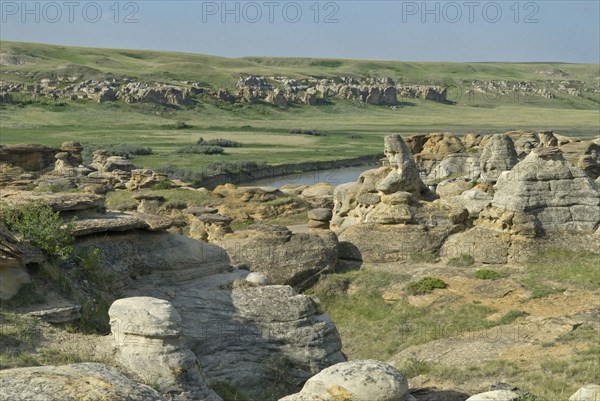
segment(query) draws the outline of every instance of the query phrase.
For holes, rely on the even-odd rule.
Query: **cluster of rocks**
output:
[[[331,79],[315,79],[311,78],[299,80],[282,77],[272,77],[268,79],[264,77],[249,76],[238,80],[238,95],[228,95],[227,100],[232,101],[248,102],[265,101],[281,107],[285,107],[292,103],[315,105],[321,100],[334,98],[376,105],[384,105],[393,106],[398,104],[398,95],[403,99],[419,98],[425,100],[432,100],[446,103],[447,89],[441,86],[416,84],[412,85],[397,84],[390,78],[380,78],[362,79],[347,77],[342,77]],[[277,88],[269,82],[279,85]]]
[[[67,141],[62,144],[60,148],[56,148],[35,144],[0,145],[0,186],[17,188],[28,187],[32,185],[51,188],[53,186],[68,189],[80,188],[93,193],[105,193],[109,190],[120,189],[136,190],[150,188],[166,181],[171,182],[166,175],[160,174],[148,169],[139,169],[127,158],[120,156],[110,156],[106,150],[97,150],[93,152],[92,161],[89,165],[84,165],[82,154],[83,147],[79,142]]]
[[[590,85],[583,81],[573,80],[529,82],[523,81],[489,81],[477,80],[461,82],[453,86],[418,83],[408,84],[395,81],[390,77],[376,78],[336,77],[327,79],[308,78],[296,79],[286,77],[263,77],[250,75],[238,79],[236,84],[237,92],[224,88],[211,89],[198,83],[186,82],[171,84],[156,82],[140,82],[127,78],[111,78],[103,80],[88,80],[78,81],[77,77],[69,77],[45,78],[34,84],[0,82],[0,103],[12,103],[12,93],[24,93],[36,97],[44,97],[52,99],[89,99],[101,102],[122,101],[128,103],[149,103],[167,105],[184,105],[189,103],[193,96],[203,94],[222,101],[233,102],[266,102],[283,108],[291,104],[316,105],[327,99],[343,99],[369,104],[394,106],[403,101],[418,99],[448,103],[448,91],[459,91],[452,94],[456,101],[461,101],[463,94],[469,98],[479,94],[490,100],[495,100],[503,96],[519,97],[528,96],[537,96],[554,99],[556,91],[579,97],[600,94],[600,84]]]
[[[468,254],[481,263],[504,263],[526,259],[539,251],[543,240],[572,233],[587,238],[578,243],[585,249],[597,250],[600,221],[600,196],[595,169],[599,164],[596,141],[567,140],[550,133],[511,133],[481,137],[470,133],[461,139],[448,133],[413,136],[404,141],[400,136],[385,137],[385,156],[382,167],[364,172],[356,182],[336,186],[331,227],[338,233],[341,259],[376,261],[400,260],[423,252],[437,254],[450,258]],[[569,149],[575,144],[587,153],[578,157],[573,153],[569,157],[575,164],[565,158],[561,148]],[[378,238],[387,238],[384,244]],[[526,143],[531,146],[517,146]]]
[[[103,80],[85,80],[73,83],[71,79],[51,79],[45,78],[34,84],[0,82],[0,93],[4,103],[11,103],[11,93],[26,93],[31,96],[48,98],[53,100],[64,99],[72,100],[85,99],[93,100],[102,103],[120,100],[127,103],[148,103],[168,105],[182,105],[187,104],[191,95],[203,93],[206,89],[194,83],[183,83],[179,85],[172,85],[160,83],[154,83],[138,82],[128,78],[114,78]]]

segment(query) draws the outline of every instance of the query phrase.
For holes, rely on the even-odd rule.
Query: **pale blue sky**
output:
[[[587,63],[600,63],[600,0],[555,1],[374,1],[231,1],[70,1],[34,1],[26,2],[1,0],[0,37],[4,40],[24,41],[86,46],[170,50],[234,57],[247,56],[294,56],[422,61],[553,61]],[[125,22],[126,16],[132,13],[130,23]],[[223,13],[225,6],[230,13]]]

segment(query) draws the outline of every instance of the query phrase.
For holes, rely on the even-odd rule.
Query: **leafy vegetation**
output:
[[[63,259],[68,259],[73,253],[73,248],[74,238],[72,233],[73,229],[72,223],[65,223],[61,218],[58,212],[55,212],[48,206],[36,204],[29,204],[18,207],[4,205],[0,207],[0,218],[5,225],[11,230],[23,236],[25,240],[29,241],[44,252],[47,256]]]
[[[477,279],[486,280],[496,280],[505,277],[505,275],[501,273],[494,270],[486,269],[480,269],[475,272],[475,276]]]
[[[293,130],[289,130],[289,133],[293,135],[300,135],[319,136],[326,136],[327,134],[326,132],[317,130],[313,130],[291,129]]]
[[[511,323],[518,318],[528,316],[528,313],[523,311],[517,310],[510,310],[494,323],[501,325],[509,324]]]
[[[197,145],[206,146],[216,146],[226,148],[241,147],[242,143],[235,141],[232,140],[219,138],[207,140],[206,140],[202,137],[197,140]]]
[[[181,153],[204,154],[209,155],[220,154],[224,154],[224,148],[217,146],[190,145],[186,145],[188,146],[183,146],[176,149],[176,153]]]
[[[426,277],[415,282],[411,283],[404,287],[407,294],[414,295],[421,295],[428,294],[432,293],[434,289],[445,289],[449,285],[442,280],[438,278],[430,277]]]

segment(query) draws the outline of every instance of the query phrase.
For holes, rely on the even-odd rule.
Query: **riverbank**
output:
[[[214,189],[215,187],[226,183],[238,184],[250,184],[260,180],[264,183],[260,185],[271,186],[268,182],[275,182],[280,180],[284,180],[291,184],[301,183],[299,181],[302,174],[310,172],[320,172],[312,178],[315,182],[328,182],[332,183],[337,182],[342,183],[340,177],[341,169],[352,167],[378,165],[384,154],[378,154],[374,155],[364,156],[359,157],[329,161],[323,161],[270,165],[252,171],[248,171],[232,173],[221,173],[204,179],[201,185],[209,189]]]

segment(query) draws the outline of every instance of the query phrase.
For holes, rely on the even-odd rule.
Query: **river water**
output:
[[[356,181],[361,173],[369,169],[377,168],[377,166],[371,165],[364,165],[362,166],[344,167],[290,174],[283,176],[278,176],[266,178],[246,183],[239,185],[248,186],[266,186],[280,188],[285,185],[292,184],[297,184],[312,185],[321,182],[325,182],[335,186],[345,183]]]

